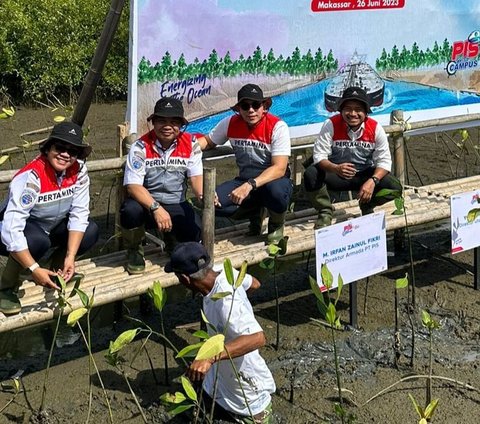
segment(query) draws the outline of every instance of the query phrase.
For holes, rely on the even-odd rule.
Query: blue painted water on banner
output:
[[[413,83],[397,81],[395,82],[385,81],[385,89],[384,102],[381,106],[372,108],[372,116],[388,114],[395,109],[401,109],[405,111],[413,111],[445,107],[480,103],[480,95],[464,92],[447,90]],[[332,115],[325,108],[323,99],[325,88],[329,81],[329,79],[273,97],[272,113],[280,117],[291,127],[307,125],[320,123]],[[207,133],[223,118],[231,115],[233,111],[226,111],[221,113],[193,121],[189,125],[187,131],[193,133]]]

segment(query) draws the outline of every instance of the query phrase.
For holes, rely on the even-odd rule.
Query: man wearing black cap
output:
[[[203,176],[202,155],[194,136],[182,130],[188,123],[184,116],[184,111],[181,101],[171,97],[166,97],[157,101],[153,114],[147,118],[154,127],[132,145],[127,158],[124,179],[128,197],[121,206],[120,215],[123,241],[128,253],[127,271],[131,274],[139,274],[144,272],[145,264],[142,242],[145,235],[145,228],[157,228],[160,232],[173,233],[177,241],[199,241],[201,237],[201,221],[185,198],[188,178],[194,194],[200,200],[203,192]]]
[[[7,197],[0,207],[0,228],[1,232],[0,255],[9,256],[0,281],[0,311],[6,314],[20,313],[21,307],[18,297],[19,277],[21,270],[29,270],[35,283],[50,288],[58,288],[54,281],[57,274],[62,276],[66,281],[79,280],[84,276],[75,272],[75,255],[84,253],[94,245],[98,239],[98,226],[89,220],[90,182],[85,161],[92,148],[84,142],[81,126],[71,122],[63,122],[54,126],[49,137],[40,147],[41,154],[20,170],[12,179]],[[50,258],[50,267],[37,263],[52,247],[56,247]]]
[[[288,161],[291,151],[290,135],[286,123],[268,112],[273,100],[269,97],[265,97],[260,87],[254,84],[247,84],[238,91],[237,102],[232,108],[236,115],[225,118],[206,136],[199,139],[202,149],[212,148],[230,141],[235,154],[237,166],[239,167],[239,176],[218,186],[216,190],[218,198],[216,213],[220,216],[230,216],[237,219],[250,218],[249,235],[261,235],[263,219],[263,208],[267,209],[269,214],[268,231],[268,243],[277,243],[283,236],[284,223],[293,188],[288,167]]]
[[[253,313],[253,309],[247,297],[248,293],[258,288],[260,284],[258,280],[247,274],[233,296],[233,288],[228,281],[224,269],[217,271],[212,268],[211,260],[205,248],[199,243],[190,242],[177,245],[165,267],[165,272],[174,272],[182,285],[203,296],[203,311],[210,324],[220,333],[225,335],[225,347],[223,352],[215,358],[204,360],[195,360],[186,372],[191,381],[203,381],[203,388],[211,400],[215,393],[216,410],[219,420],[226,413],[238,423],[272,423],[271,393],[275,393],[275,383],[272,375],[258,349],[265,345],[265,335]],[[208,330],[211,336],[216,334],[209,325]],[[240,273],[234,269],[234,279]],[[232,358],[236,371],[233,368],[229,358]],[[240,375],[241,383],[235,376]],[[249,405],[245,406],[245,397]],[[225,291],[232,294],[225,296]],[[254,421],[250,420],[253,414]]]
[[[360,87],[349,87],[344,92],[338,104],[337,109],[340,113],[326,120],[314,145],[313,164],[308,167],[304,174],[304,183],[307,195],[312,204],[318,210],[318,218],[315,224],[315,228],[331,225],[332,218],[332,206],[327,188],[338,192],[352,190],[358,191],[359,204],[363,215],[373,212],[374,207],[393,199],[392,195],[376,199],[374,195],[381,189],[402,190],[401,184],[390,172],[392,163],[387,136],[381,125],[367,115],[371,112],[366,92]]]

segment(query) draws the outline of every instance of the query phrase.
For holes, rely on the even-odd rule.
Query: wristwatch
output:
[[[35,263],[28,267],[27,268],[32,274],[36,269],[40,267],[38,263],[36,261]]]
[[[253,178],[251,178],[247,180],[248,181],[246,182],[252,186],[252,190],[256,190],[257,186],[256,180]]]
[[[380,181],[377,177],[373,176],[371,178],[374,182],[376,187],[377,184],[378,185]]]
[[[156,211],[156,210],[160,208],[160,204],[156,201],[155,201],[150,205],[149,210],[152,213]]]

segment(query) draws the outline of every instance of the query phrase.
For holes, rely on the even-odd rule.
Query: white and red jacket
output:
[[[371,118],[367,117],[358,130],[356,131],[351,130],[342,118],[341,114],[338,114],[325,121],[314,145],[313,159],[315,164],[322,160],[327,159],[333,163],[337,164],[346,163],[353,163],[358,172],[374,167],[379,167],[388,171],[391,171],[391,156],[388,143],[388,139],[383,127]]]
[[[90,195],[89,190],[90,181],[85,163],[78,160],[62,173],[58,175],[45,156],[42,154],[30,162],[15,175],[10,183],[8,197],[0,208],[0,224],[1,238],[8,251],[16,252],[28,249],[27,241],[23,233],[27,219],[34,220],[47,234],[68,215],[68,230],[84,232],[88,225]]]
[[[156,201],[166,204],[177,204],[185,201],[185,194],[187,182],[187,178],[203,174],[202,155],[200,148],[194,136],[188,133],[181,133],[168,149],[163,149],[161,144],[156,137],[154,130],[145,134],[131,146],[126,163],[123,185],[136,184],[144,186]]]
[[[215,145],[223,145],[229,140],[234,152],[239,170],[239,177],[245,180],[259,176],[263,171],[271,166],[273,156],[290,156],[291,152],[291,145],[289,132],[286,123],[268,112],[255,127],[250,128],[240,115],[236,115],[222,119],[209,134],[210,138]]]

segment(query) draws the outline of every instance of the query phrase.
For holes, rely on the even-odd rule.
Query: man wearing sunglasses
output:
[[[0,255],[9,256],[0,281],[0,311],[6,314],[14,314],[21,311],[21,305],[18,298],[19,276],[22,270],[29,271],[35,283],[48,288],[58,289],[55,280],[57,275],[61,275],[67,282],[81,279],[83,275],[75,273],[75,256],[89,250],[98,241],[98,226],[89,219],[89,181],[85,160],[91,151],[91,147],[84,143],[81,126],[71,122],[63,122],[54,126],[49,138],[40,146],[41,154],[19,171],[11,181],[7,198],[0,207],[0,226],[1,232]],[[50,266],[38,263],[52,247],[56,248],[50,256]]]
[[[187,180],[190,180],[193,193],[198,199],[202,199],[203,187],[203,175],[202,154],[194,136],[183,130],[188,123],[184,116],[184,109],[180,100],[170,97],[166,97],[157,101],[153,114],[146,118],[154,127],[132,145],[127,158],[124,179],[128,197],[121,206],[120,215],[123,241],[128,253],[127,271],[131,274],[142,274],[145,269],[144,253],[142,244],[145,234],[145,228],[156,228],[168,236],[167,249],[172,249],[174,242],[201,241],[201,221],[186,198]]]
[[[269,214],[267,243],[278,243],[283,237],[285,217],[293,190],[288,163],[291,152],[291,145],[288,127],[284,121],[268,112],[273,102],[270,97],[264,97],[261,88],[254,84],[247,84],[238,91],[237,102],[232,108],[236,115],[221,120],[210,133],[199,140],[202,149],[212,148],[230,141],[234,152],[239,172],[239,176],[218,186],[216,190],[218,201],[216,212],[218,216],[227,216],[237,219],[250,218],[249,235],[258,235],[262,233],[263,212],[266,208]]]

